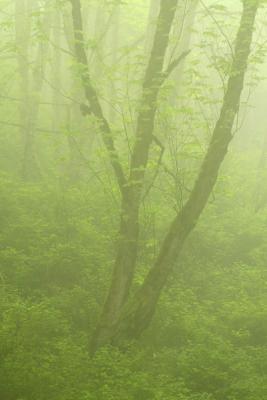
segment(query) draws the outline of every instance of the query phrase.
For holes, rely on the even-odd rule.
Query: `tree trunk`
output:
[[[226,92],[224,97],[220,116],[215,126],[208,150],[192,192],[186,204],[173,221],[161,247],[157,260],[147,276],[140,290],[131,302],[126,306],[118,323],[113,338],[113,343],[117,344],[130,338],[138,338],[149,325],[153,316],[161,293],[182,249],[184,242],[195,226],[207,202],[216,182],[220,166],[226,155],[232,136],[232,129],[239,105],[252,40],[255,18],[259,3],[257,0],[245,0],[243,4],[243,12],[236,40],[234,57],[229,78]]]
[[[60,104],[62,101],[61,91],[62,87],[62,72],[63,74],[62,65],[62,52],[61,48],[62,44],[62,17],[60,12],[57,8],[54,10],[53,21],[53,26],[52,30],[53,44],[54,45],[53,52],[53,60],[51,68],[51,79],[53,87],[52,88],[52,128],[56,133],[60,129],[62,121],[62,107]]]
[[[45,39],[40,42],[38,46],[35,63],[32,69],[31,80],[29,87],[30,88],[29,95],[28,108],[26,116],[26,125],[27,137],[24,149],[24,161],[23,165],[24,175],[28,180],[36,180],[40,178],[41,174],[40,167],[37,159],[36,138],[36,125],[38,120],[40,105],[41,94],[43,86],[45,69],[47,62],[47,58],[49,47],[49,38],[51,26],[51,14],[46,6],[44,13],[42,24],[42,33]]]
[[[196,15],[196,11],[200,0],[183,0],[178,13],[176,27],[174,35],[177,42],[176,48],[173,51],[172,57],[177,57],[181,54],[190,51],[190,47],[192,36],[194,23]],[[174,91],[174,95],[176,99],[180,94],[183,81],[183,74],[185,67],[186,59],[185,57],[175,70],[173,74],[174,83],[175,83]]]
[[[118,62],[118,54],[120,42],[120,36],[122,33],[121,29],[120,12],[120,5],[115,5],[112,13],[113,13],[109,29],[107,33],[107,44],[109,51],[108,58],[107,56],[107,61],[111,67],[115,69],[115,74],[114,79],[110,78],[108,90],[109,105],[108,109],[110,122],[113,126],[116,122],[117,118],[116,110],[116,106],[118,102],[118,94],[120,89],[120,85],[118,84],[117,77],[116,68],[114,68]]]
[[[266,177],[267,152],[267,134],[265,134],[264,141],[262,145],[261,157],[260,158],[258,166],[257,183],[255,193],[254,203],[255,205],[255,212],[259,212],[261,210],[265,207],[266,207],[267,199],[267,192],[266,185],[263,185],[262,182],[265,181]]]
[[[21,121],[21,130],[23,141],[22,178],[26,180],[36,180],[39,176],[39,168],[37,160],[35,144],[35,128],[39,110],[40,91],[41,91],[43,79],[42,75],[44,66],[47,58],[46,56],[48,47],[48,41],[41,42],[38,47],[36,62],[34,67],[30,70],[31,61],[29,56],[31,40],[31,14],[33,10],[33,0],[16,0],[16,30],[17,58],[19,69],[21,85],[21,99],[22,101],[20,109]],[[47,36],[50,28],[50,22],[48,13],[46,8],[43,23],[44,34]]]
[[[29,104],[29,51],[31,27],[30,20],[31,8],[31,3],[27,0],[16,0],[15,7],[15,24],[16,36],[17,58],[18,67],[20,78],[20,97],[21,101],[20,106],[20,118],[22,145],[24,153],[22,160],[22,167],[21,174],[23,179],[27,179],[27,174],[25,170],[26,157],[30,157],[29,151],[25,151],[28,147],[28,134],[26,126],[26,120]]]

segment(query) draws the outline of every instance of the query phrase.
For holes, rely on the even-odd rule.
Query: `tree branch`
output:
[[[171,62],[165,72],[163,72],[162,77],[162,83],[167,79],[178,65],[186,58],[189,53],[190,55],[191,50],[192,49],[185,51],[176,59]]]

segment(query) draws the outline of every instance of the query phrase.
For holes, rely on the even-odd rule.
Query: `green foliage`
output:
[[[266,224],[266,211],[255,214],[253,207],[249,210],[247,201],[242,208],[239,199],[246,194],[249,181],[242,185],[236,183],[245,173],[248,180],[254,178],[244,167],[247,160],[239,162],[240,172],[233,177],[225,175],[217,187],[216,197],[223,193],[228,196],[222,196],[209,206],[198,227],[188,242],[176,273],[163,295],[153,324],[139,343],[130,343],[122,350],[110,347],[103,348],[91,359],[88,354],[88,339],[95,324],[109,280],[112,245],[110,239],[114,234],[113,217],[108,218],[102,207],[101,192],[92,199],[84,186],[76,189],[67,186],[59,191],[56,186],[23,185],[2,174],[1,179],[1,227],[0,279],[1,283],[0,322],[0,391],[5,399],[39,400],[77,400],[125,400],[146,399],[165,400],[255,400],[266,398],[267,344],[266,240],[263,234]],[[147,236],[143,236],[143,264],[139,267],[135,285],[139,285],[147,268],[145,260],[153,257],[154,246],[148,246],[150,223],[154,209],[151,214],[143,213],[143,224],[149,222]],[[164,211],[164,203],[159,206]]]

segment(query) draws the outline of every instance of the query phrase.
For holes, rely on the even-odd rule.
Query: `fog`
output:
[[[267,143],[267,8],[264,0],[0,0],[0,155],[0,400],[264,400],[267,396]]]

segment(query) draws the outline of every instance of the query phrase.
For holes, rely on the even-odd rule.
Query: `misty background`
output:
[[[263,0],[0,0],[0,396],[4,400],[262,400],[267,397],[267,46],[267,7]]]

